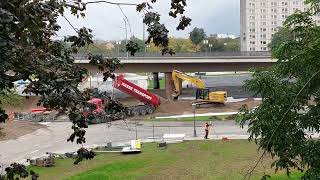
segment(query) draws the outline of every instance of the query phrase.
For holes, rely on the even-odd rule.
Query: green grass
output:
[[[227,76],[240,76],[245,75],[249,75],[253,74],[249,72],[247,73],[236,73],[236,74],[233,72],[229,72],[231,73],[221,74],[214,74],[208,75],[208,74],[204,76],[201,77],[212,77]]]
[[[162,179],[196,179],[205,180],[209,179],[218,180],[236,180],[241,179],[246,170],[253,165],[258,156],[256,145],[245,140],[235,140],[231,141],[189,141],[178,144],[169,144],[167,149],[161,150],[153,143],[143,144],[143,153],[134,155],[106,154],[99,154],[92,160],[85,161],[76,166],[72,164],[72,159],[62,160],[58,160],[55,167],[49,168],[29,167],[33,170],[40,174],[40,180],[56,180],[60,179],[69,180],[118,180],[126,180],[139,179],[143,180]],[[264,168],[260,163],[253,174],[252,179],[256,180],[260,179],[265,172],[274,176],[274,171],[269,168],[272,161],[270,157],[264,158]],[[286,176],[282,176],[283,172],[279,172],[280,176],[276,176],[276,180],[288,179]]]
[[[289,177],[285,174],[273,176],[272,179],[273,180],[298,180],[298,179],[300,180],[303,175],[303,174],[299,172],[295,172],[291,174],[290,175]]]
[[[159,78],[160,88],[161,89],[165,89],[165,79],[163,78]],[[153,81],[152,80],[148,80],[148,89],[153,89],[154,85],[153,86]]]
[[[237,115],[221,115],[219,116],[200,116],[195,118],[196,121],[222,121],[231,120],[235,120],[236,116]],[[156,121],[194,121],[194,117],[184,117],[180,118],[158,118],[154,120]],[[151,119],[146,119],[149,120]]]

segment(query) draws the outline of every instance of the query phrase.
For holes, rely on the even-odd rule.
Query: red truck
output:
[[[160,98],[156,95],[127,80],[125,79],[123,75],[121,75],[116,77],[115,81],[113,83],[113,87],[135,98],[144,104],[142,105],[138,105],[127,107],[127,112],[126,116],[142,115],[151,114],[155,111],[155,110],[160,104]],[[99,98],[93,98],[87,103],[93,104],[95,109],[90,111],[87,107],[85,111],[86,116],[90,114],[100,115],[98,116],[102,119],[104,119],[103,117],[107,114],[106,112],[108,107],[107,105],[109,101],[107,100],[103,100]],[[99,123],[105,121],[103,120],[99,120],[99,122],[95,122],[95,123]]]
[[[131,82],[125,79],[123,75],[121,75],[116,77],[115,81],[113,82],[113,86],[117,89],[139,100],[139,101],[144,103],[144,105],[140,105],[129,107],[128,108],[129,110],[128,115],[141,115],[152,114],[156,108],[160,105],[161,102],[159,97],[156,95],[150,92]]]

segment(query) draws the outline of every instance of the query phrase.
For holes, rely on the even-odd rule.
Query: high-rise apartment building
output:
[[[283,23],[289,15],[294,13],[297,10],[305,11],[308,7],[304,4],[304,0],[240,0],[240,24],[241,51],[269,51],[268,45],[271,41],[272,35],[277,32],[278,28],[283,25]],[[315,19],[319,22],[320,19],[318,15]]]

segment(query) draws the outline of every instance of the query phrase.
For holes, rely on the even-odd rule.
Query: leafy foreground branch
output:
[[[253,79],[248,81],[245,87],[249,90],[254,92],[262,96],[263,100],[260,106],[253,110],[243,107],[240,114],[240,121],[242,125],[249,122],[250,140],[254,140],[264,152],[254,166],[249,170],[243,179],[249,179],[257,164],[262,161],[264,153],[270,153],[275,160],[272,166],[277,171],[282,169],[286,170],[288,175],[293,171],[300,171],[305,173],[302,179],[320,179],[320,140],[311,135],[320,132],[320,110],[319,106],[320,80],[320,64],[319,57],[320,27],[316,25],[312,18],[314,16],[320,12],[318,0],[309,0],[308,3],[312,6],[307,12],[298,12],[292,15],[286,20],[284,28],[281,33],[285,33],[283,37],[280,33],[277,38],[272,44],[272,52],[275,59],[278,59],[278,63],[269,70],[257,70],[253,75]],[[264,178],[270,177],[267,174]]]
[[[5,92],[10,92],[14,86],[13,82],[19,80],[28,80],[30,83],[24,91],[26,93],[32,93],[41,97],[38,104],[43,106],[50,110],[54,110],[68,114],[69,118],[73,124],[72,126],[73,132],[67,140],[81,145],[86,142],[85,134],[85,130],[88,126],[86,118],[82,113],[82,107],[87,106],[87,101],[91,96],[90,92],[81,92],[78,88],[79,83],[88,75],[87,69],[82,69],[74,64],[74,59],[72,55],[77,53],[79,49],[93,43],[92,30],[84,27],[79,29],[70,24],[76,31],[77,35],[64,37],[64,40],[58,41],[53,38],[61,28],[57,21],[58,17],[64,17],[66,9],[70,10],[72,14],[78,17],[85,17],[85,11],[88,5],[94,3],[103,3],[119,5],[132,5],[136,6],[136,10],[145,14],[144,21],[148,27],[149,36],[146,43],[153,43],[162,48],[162,54],[166,53],[173,54],[172,49],[168,48],[168,31],[164,24],[160,24],[160,15],[152,11],[151,4],[156,3],[156,0],[151,0],[151,3],[133,4],[114,3],[109,1],[82,2],[81,0],[74,1],[58,0],[40,0],[34,1],[22,0],[1,0],[0,6],[0,96]],[[105,58],[101,55],[89,55],[90,63],[95,64],[103,73],[105,81],[108,78],[114,78],[113,72],[121,66],[119,60],[115,58]],[[190,24],[191,19],[183,16],[186,0],[176,0],[171,3],[171,7],[170,16],[174,17],[181,16],[177,30],[183,29]],[[25,166],[14,163],[6,169],[7,175],[0,178],[5,179],[12,179],[16,175],[23,177],[30,175],[25,170]],[[81,148],[78,152],[78,158],[75,164],[79,163],[83,159],[91,159],[95,156],[91,151]],[[137,47],[135,43],[129,42],[126,49],[133,55],[137,51]],[[0,123],[5,121],[8,117],[4,110],[0,108]],[[36,179],[36,174],[32,173],[34,179]]]

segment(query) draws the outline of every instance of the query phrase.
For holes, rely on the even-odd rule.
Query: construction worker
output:
[[[209,130],[209,126],[210,126],[208,123],[207,121],[205,124],[205,137],[203,138],[208,139]]]

